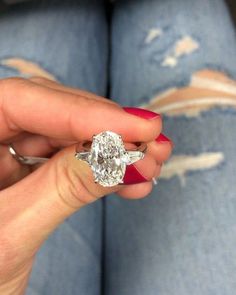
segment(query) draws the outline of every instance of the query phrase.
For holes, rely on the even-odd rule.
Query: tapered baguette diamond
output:
[[[109,131],[105,131],[93,137],[93,141],[91,147],[89,162],[95,178],[95,181],[102,185],[107,187],[116,185],[123,182],[122,180],[125,174],[126,166],[129,162],[129,155],[125,149],[121,136],[113,132]]]

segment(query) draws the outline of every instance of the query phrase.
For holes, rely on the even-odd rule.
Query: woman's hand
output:
[[[0,177],[0,247],[0,294],[23,294],[25,289],[36,252],[48,236],[61,222],[83,206],[98,199],[107,194],[114,192],[125,198],[137,198],[146,196],[152,189],[152,178],[159,175],[162,162],[168,158],[171,152],[171,142],[160,134],[162,126],[160,116],[150,113],[151,119],[140,118],[135,109],[126,108],[125,110],[115,103],[111,101],[81,90],[70,88],[43,78],[34,77],[30,79],[12,78],[0,80],[0,158],[1,162]],[[106,188],[94,183],[90,167],[84,161],[79,161],[74,158],[75,143],[81,140],[91,140],[92,136],[105,130],[110,130],[120,134],[126,143],[144,141],[148,143],[148,148],[144,159],[134,164],[136,168],[148,181],[136,184],[134,178],[131,185],[118,185],[114,187]],[[51,158],[46,164],[32,168],[20,164],[10,156],[7,145],[13,141],[16,150],[23,155],[46,157],[53,154]]]

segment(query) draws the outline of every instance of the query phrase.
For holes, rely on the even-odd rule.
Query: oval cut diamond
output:
[[[123,159],[127,159],[128,155],[123,142],[121,136],[111,131],[105,131],[93,137],[93,141],[91,147],[89,162],[95,178],[95,181],[99,183],[104,186],[113,186],[122,183],[126,168],[126,163]]]

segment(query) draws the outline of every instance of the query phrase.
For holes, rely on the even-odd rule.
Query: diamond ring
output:
[[[111,187],[121,183],[122,185],[126,170],[126,165],[130,165],[144,158],[145,153],[147,149],[147,143],[135,143],[137,149],[127,151],[121,136],[111,131],[105,131],[93,136],[93,141],[85,141],[78,144],[76,148],[75,158],[87,162],[91,168],[93,173],[95,182],[105,187]],[[8,148],[11,155],[20,163],[26,165],[32,165],[45,163],[49,158],[27,156],[23,156],[16,152],[16,151],[11,143]]]
[[[95,182],[105,187],[109,187],[114,186],[118,184],[122,184],[126,169],[126,165],[132,164],[143,158],[146,151],[147,147],[146,143],[136,143],[136,149],[127,151],[125,148],[121,135],[115,133],[111,131],[105,131],[93,136],[93,142],[86,141],[82,143],[78,144],[75,156],[78,160],[82,160],[87,162],[91,168],[93,173]]]

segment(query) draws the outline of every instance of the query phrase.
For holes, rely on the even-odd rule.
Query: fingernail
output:
[[[122,184],[135,184],[149,181],[138,171],[138,169],[132,164],[126,166],[126,171],[123,179],[124,183]]]
[[[170,142],[170,143],[172,146],[173,148],[174,144],[173,141],[162,133],[160,133],[160,134],[156,139],[155,138],[156,142],[161,143]]]
[[[129,113],[146,119],[154,119],[160,117],[161,117],[161,115],[152,111],[145,109],[134,107],[123,107],[124,110]]]

